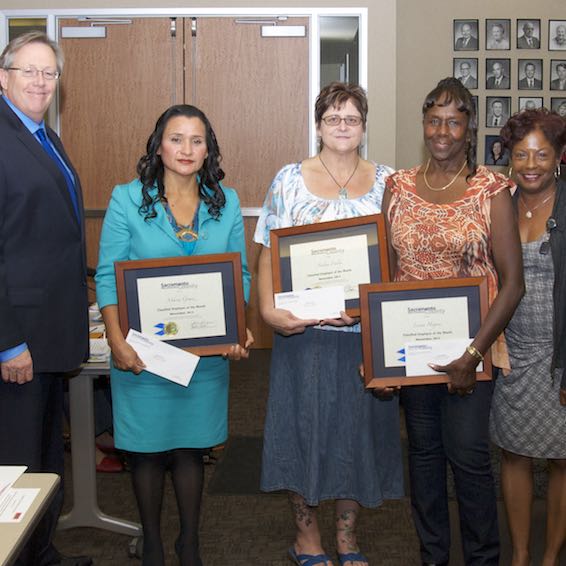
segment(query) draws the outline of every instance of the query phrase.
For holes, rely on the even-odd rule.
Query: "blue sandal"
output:
[[[354,562],[358,561],[367,563],[369,565],[368,559],[360,552],[356,552],[352,553],[346,553],[342,554],[337,552],[339,562],[341,566],[345,566],[346,562]]]
[[[314,566],[320,564],[325,565],[330,562],[330,558],[325,554],[312,555],[306,554],[297,554],[293,546],[288,549],[289,558],[294,561],[297,566]]]

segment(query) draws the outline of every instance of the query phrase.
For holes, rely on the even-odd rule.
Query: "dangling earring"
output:
[[[556,168],[554,175],[557,180],[560,178],[561,173],[561,169],[560,162],[558,162]]]
[[[509,167],[508,173],[508,177],[511,178],[513,173],[513,168],[511,167],[513,166]]]

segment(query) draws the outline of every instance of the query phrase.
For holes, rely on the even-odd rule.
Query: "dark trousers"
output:
[[[55,473],[63,477],[64,465],[64,449],[62,433],[63,409],[63,385],[62,376],[58,374],[35,374],[31,382],[21,385],[6,383],[0,380],[0,465],[28,465],[28,472],[48,472]],[[63,503],[63,488],[61,482],[57,493],[16,562],[16,566],[44,566],[57,561],[57,554],[52,545],[52,540]]]
[[[447,489],[447,461],[452,469],[458,506],[465,562],[467,566],[497,565],[499,560],[499,541],[496,498],[490,460],[488,426],[493,382],[477,383],[474,394],[463,396],[449,394],[445,385],[412,386],[401,389],[401,399],[405,413],[409,443],[409,472],[411,487],[411,501],[413,517],[421,545],[421,557],[424,562],[441,563],[449,561],[450,539],[450,530]]]

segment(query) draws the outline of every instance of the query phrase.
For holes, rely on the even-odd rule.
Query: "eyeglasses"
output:
[[[336,126],[340,125],[343,120],[347,126],[359,126],[362,122],[362,118],[358,116],[349,116],[341,117],[338,115],[328,115],[330,116],[323,117],[322,120],[327,126]]]
[[[61,75],[60,71],[45,70],[41,70],[34,67],[24,68],[10,67],[6,70],[19,71],[24,78],[36,78],[40,73],[44,79],[48,81],[57,80]]]
[[[546,230],[547,236],[545,240],[541,244],[539,250],[539,254],[543,255],[547,255],[550,251],[550,235],[551,231],[557,227],[557,222],[553,217],[549,217],[546,222]]]

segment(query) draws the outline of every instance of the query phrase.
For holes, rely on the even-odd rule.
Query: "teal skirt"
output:
[[[138,375],[111,367],[111,381],[115,446],[120,449],[135,452],[158,452],[181,448],[207,448],[224,442],[227,437],[228,394],[229,384],[229,362],[220,356],[202,357],[187,388],[147,372],[143,372]]]

